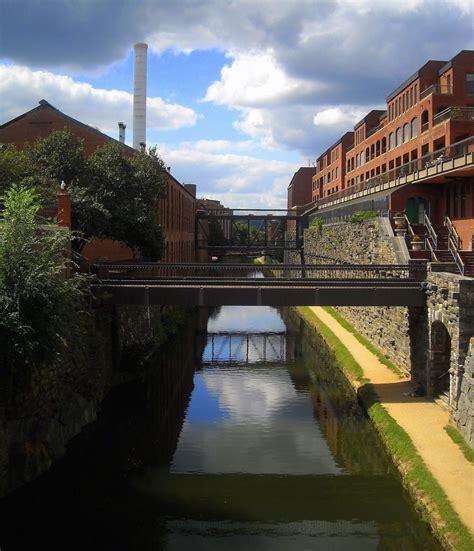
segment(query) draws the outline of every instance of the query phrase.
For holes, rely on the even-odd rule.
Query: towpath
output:
[[[348,331],[344,328],[328,313],[322,307],[311,307],[311,309],[324,324],[328,326],[350,351],[355,360],[362,368],[365,376],[373,384],[382,404],[391,416],[409,435],[428,468],[444,490],[454,508],[473,535],[474,533],[474,465],[465,458],[460,449],[450,438],[444,429],[449,422],[449,413],[429,398],[416,398],[403,395],[413,390],[413,383],[408,379],[401,379],[380,362],[376,356],[366,348]]]

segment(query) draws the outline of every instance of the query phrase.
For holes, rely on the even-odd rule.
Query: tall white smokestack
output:
[[[146,143],[146,104],[147,82],[147,53],[148,45],[144,43],[137,43],[134,47],[134,56],[135,61],[134,68],[134,89],[133,112],[133,148],[140,150],[142,144]]]
[[[126,125],[122,122],[118,122],[119,132],[119,142],[124,143],[125,143],[125,133]]]

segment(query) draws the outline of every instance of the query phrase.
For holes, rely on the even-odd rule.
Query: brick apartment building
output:
[[[434,227],[442,232],[448,216],[460,238],[459,250],[471,251],[474,230],[474,51],[463,50],[449,61],[429,61],[411,76],[387,97],[387,107],[385,111],[373,110],[316,159],[316,172],[312,180],[312,212],[328,222],[344,220],[356,211],[374,210],[384,214],[397,211],[405,212],[411,224],[424,224],[426,213]]]
[[[13,143],[19,148],[49,135],[53,131],[67,128],[76,136],[83,139],[85,154],[90,155],[107,143],[119,143],[129,155],[135,154],[135,150],[92,127],[77,120],[63,113],[45,100],[41,100],[38,106],[0,125],[0,143]],[[195,262],[195,243],[194,238],[196,202],[195,193],[175,179],[168,170],[164,198],[159,201],[157,208],[157,220],[161,224],[165,234],[165,247],[162,262]],[[94,240],[83,248],[83,256],[90,262],[100,259],[109,261],[130,260],[135,257],[135,252],[121,243],[109,240]]]

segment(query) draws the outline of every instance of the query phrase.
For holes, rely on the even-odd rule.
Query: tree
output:
[[[161,227],[156,220],[157,202],[164,192],[166,173],[163,161],[158,156],[155,149],[145,152],[137,152],[131,157],[126,154],[123,147],[118,144],[108,144],[101,148],[89,159],[87,176],[73,180],[71,187],[73,229],[79,230],[84,239],[105,238],[121,241],[133,249],[138,249],[145,258],[155,260],[159,258],[162,250],[163,238]],[[79,243],[79,249],[85,244],[85,240]]]
[[[40,208],[37,194],[31,189],[14,186],[2,197],[4,204],[3,217],[0,221],[0,348],[3,358],[10,367],[25,367],[51,361],[64,350],[78,326],[78,314],[83,296],[84,276],[76,275],[66,277],[70,262],[66,254],[70,240],[70,233],[37,219]]]

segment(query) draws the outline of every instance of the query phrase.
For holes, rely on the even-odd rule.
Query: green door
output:
[[[414,224],[418,223],[418,201],[414,198],[410,198],[407,203],[407,207],[406,210],[408,221],[409,219],[410,224]]]

